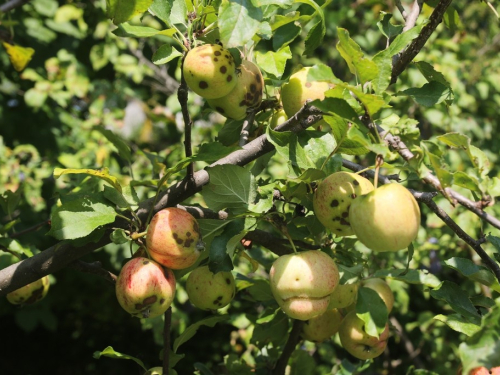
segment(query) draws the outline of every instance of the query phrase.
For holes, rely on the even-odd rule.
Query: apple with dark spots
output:
[[[338,236],[346,236],[353,235],[354,231],[351,227],[349,217],[349,210],[354,200],[358,197],[373,191],[374,187],[372,183],[367,179],[355,173],[341,171],[332,174],[325,178],[318,186],[313,197],[313,204],[314,212],[317,218],[325,227]]]
[[[176,282],[175,277],[172,271],[147,258],[137,257],[129,261],[123,266],[117,279],[115,288],[118,301],[122,308],[133,316],[140,318],[152,318],[163,314],[170,306],[174,299],[176,287]]]
[[[23,305],[32,304],[43,299],[47,295],[49,288],[50,284],[48,276],[43,277],[18,289],[7,294],[6,297],[9,302],[16,305]]]
[[[343,318],[342,314],[336,309],[330,309],[322,314],[312,318],[306,321],[302,329],[301,336],[305,339],[309,341],[320,343],[328,339],[337,333],[339,329],[341,322]]]
[[[191,303],[196,307],[205,310],[216,310],[226,306],[231,302],[235,295],[235,283],[234,278],[231,272],[219,272],[215,274],[211,272],[208,266],[203,266],[197,268],[190,273],[186,282],[186,292]]]
[[[155,261],[171,269],[183,269],[192,266],[197,260],[204,245],[201,239],[201,234],[198,223],[194,217],[186,211],[178,208],[171,207],[157,212],[153,217],[148,228],[146,236],[146,246],[149,254]]]
[[[270,271],[270,283],[272,294],[285,313],[292,318],[302,320],[307,320],[323,313],[327,310],[331,295],[339,283],[339,274],[337,266],[331,257],[325,253],[316,250],[284,255],[275,260]]]
[[[235,62],[230,52],[219,45],[206,44],[192,49],[186,54],[183,65],[183,75],[189,88],[196,93],[206,99],[213,99],[222,97],[230,93],[237,83]]]
[[[237,79],[237,83],[233,89],[226,95],[220,98],[212,99],[207,99],[207,103],[214,109],[224,116],[231,119],[240,120],[245,118],[247,114],[247,109],[259,106],[262,100],[264,81],[260,70],[258,66],[248,60],[244,60],[238,68]]]
[[[404,187],[397,183],[389,183],[361,196],[354,200],[349,211],[349,220],[355,234],[359,240],[367,247],[375,251],[385,252],[386,251],[396,251],[407,248],[417,236],[420,223],[420,210],[417,202],[411,193]]]

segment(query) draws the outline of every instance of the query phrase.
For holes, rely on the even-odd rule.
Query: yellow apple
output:
[[[322,314],[307,320],[302,329],[301,336],[305,339],[310,341],[319,343],[325,341],[338,332],[341,322],[343,318],[342,314],[336,309],[329,309]]]
[[[417,236],[420,223],[420,210],[418,204],[412,194],[404,187],[396,183],[391,183],[382,186],[367,194],[361,196],[352,202],[349,212],[349,220],[352,228],[359,241],[369,248],[375,251],[396,251],[407,248]]]
[[[229,304],[234,297],[235,293],[235,283],[234,278],[231,272],[219,272],[214,274],[210,271],[208,266],[203,266],[197,268],[191,272],[186,282],[186,290],[189,299],[192,304],[197,307],[204,310],[217,310]]]
[[[358,283],[349,284],[341,285],[339,284],[330,297],[330,302],[328,307],[329,309],[338,308],[345,308],[355,304],[357,300],[357,294],[359,286]]]
[[[386,306],[389,314],[393,308],[394,302],[394,295],[391,289],[387,283],[383,279],[377,278],[373,278],[371,279],[367,279],[362,282],[362,286],[374,290],[380,297],[384,302]]]
[[[50,284],[48,276],[43,277],[18,289],[7,294],[6,297],[9,302],[16,305],[32,304],[43,299],[47,295],[49,288]]]

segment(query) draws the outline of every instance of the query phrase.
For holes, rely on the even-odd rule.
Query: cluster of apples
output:
[[[192,49],[186,54],[183,64],[183,73],[186,83],[190,89],[207,100],[208,104],[219,113],[228,118],[240,120],[246,117],[248,109],[257,107],[262,101],[264,82],[261,72],[257,65],[245,59],[240,65],[236,66],[234,59],[230,52],[219,45],[205,44]]]
[[[163,314],[171,305],[175,296],[176,284],[175,276],[172,270],[180,270],[193,266],[198,259],[204,247],[199,226],[195,218],[187,212],[178,208],[167,208],[160,211],[153,216],[146,234],[146,248],[151,259],[140,257],[134,258],[126,263],[122,268],[116,282],[116,294],[118,301],[122,308],[133,316],[141,318],[152,318]],[[203,266],[195,269],[191,272],[186,282],[186,289],[190,300],[196,307],[207,310],[215,310],[225,306],[233,299],[235,292],[235,285],[234,278],[230,272],[220,272],[214,275],[207,266]]]

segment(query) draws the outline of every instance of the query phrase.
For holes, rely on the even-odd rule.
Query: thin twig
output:
[[[117,279],[117,276],[109,271],[103,268],[101,262],[98,261],[90,263],[84,262],[80,260],[77,260],[67,265],[69,266],[67,267],[77,270],[81,272],[95,275],[103,278],[114,285]]]
[[[183,72],[181,75],[181,83],[178,89],[177,95],[179,102],[181,106],[182,113],[185,126],[184,131],[185,137],[184,141],[185,151],[185,156],[188,157],[192,156],[191,135],[192,125],[192,121],[190,117],[188,108],[187,104],[188,100],[188,89]],[[187,168],[186,180],[189,181],[193,179],[194,171],[194,163],[190,163]],[[184,61],[184,57],[181,63],[181,73]]]
[[[293,320],[293,326],[287,341],[281,355],[278,360],[272,373],[272,375],[285,375],[286,368],[289,360],[298,343],[300,342],[300,334],[305,323],[304,321],[298,320]]]
[[[26,229],[19,232],[14,233],[9,235],[8,237],[11,238],[17,238],[27,233],[36,231],[42,227],[50,223],[50,219],[48,219],[43,222],[37,224],[31,227]]]
[[[396,0],[395,3],[403,18],[406,21],[408,15],[403,5],[402,4],[401,0]]]
[[[251,241],[256,243],[268,249],[279,256],[293,253],[293,249],[290,247],[290,243],[288,239],[278,238],[267,232],[262,230],[254,230],[246,234],[244,238]],[[309,250],[316,250],[320,248],[320,246],[311,244],[301,241],[295,240],[294,243],[297,247]]]
[[[29,2],[31,0],[10,0],[0,6],[0,12],[4,13],[21,6]]]
[[[412,7],[410,12],[405,20],[405,25],[403,29],[403,32],[407,31],[415,26],[417,20],[421,12],[423,1],[421,0],[414,0]]]
[[[251,110],[247,115],[243,123],[242,128],[240,135],[239,146],[244,146],[248,141],[250,133],[250,130],[253,124],[256,112],[254,111],[256,110]]]
[[[424,364],[418,356],[422,350],[418,349],[415,349],[412,342],[405,333],[404,329],[397,319],[393,315],[390,319],[391,324],[395,327],[398,335],[401,339],[404,345],[404,347],[408,354],[410,359],[412,360],[415,365],[417,369],[421,369],[425,368]]]
[[[163,348],[163,374],[169,375],[170,365],[169,366],[170,348],[170,334],[172,314],[172,309],[170,306],[164,314],[164,326],[163,337],[164,341]]]

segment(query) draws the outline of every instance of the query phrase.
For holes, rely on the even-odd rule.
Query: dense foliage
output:
[[[143,374],[146,369],[161,365],[165,350],[170,353],[171,374],[270,374],[282,357],[288,362],[290,374],[457,374],[479,366],[500,367],[500,206],[494,202],[500,194],[500,125],[497,114],[500,103],[499,22],[494,3],[478,1],[414,1],[280,0],[98,0],[90,2],[34,0],[23,3],[14,1],[12,9],[0,4],[0,109],[0,295],[49,274],[51,286],[47,296],[36,304],[19,307],[0,299],[0,329],[3,339],[0,373],[105,374]],[[390,337],[386,351],[374,360],[359,361],[341,346],[337,335],[319,344],[294,337],[294,320],[287,317],[272,296],[268,273],[275,258],[295,250],[323,250],[337,262],[343,284],[375,276],[385,278],[396,298],[390,315],[380,298],[362,288],[355,308],[371,333],[380,334],[389,321]],[[372,180],[380,168],[380,184],[401,182],[418,199],[422,215],[418,236],[407,250],[375,253],[352,237],[336,237],[314,217],[312,195],[320,180],[341,169],[359,171]],[[121,308],[115,296],[114,276],[145,241],[141,238],[154,211],[181,203],[197,216],[206,249],[194,267],[175,271],[177,289],[171,318],[136,319]],[[242,59],[253,61],[262,70],[265,86],[263,103],[243,120],[228,120],[185,86],[182,70],[183,55],[194,46],[208,43],[224,45],[239,66]],[[185,286],[189,270],[206,263],[213,272],[231,271],[235,278],[236,298],[217,313],[198,309],[189,302]],[[329,83],[326,98],[305,106],[297,117],[274,129],[270,124],[281,109],[280,90],[300,67],[311,67],[307,80]],[[170,331],[171,345],[165,345],[164,323]],[[418,55],[409,57],[413,45]]]

